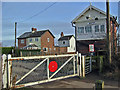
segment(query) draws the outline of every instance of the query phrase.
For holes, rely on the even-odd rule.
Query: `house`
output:
[[[41,52],[44,52],[42,51],[47,52],[53,52],[54,50],[54,38],[55,38],[53,34],[48,30],[37,31],[37,29],[36,28],[32,28],[32,31],[30,32],[26,32],[21,35],[17,38],[18,40],[18,48],[21,49],[41,49]]]
[[[88,7],[81,13],[75,18],[71,21],[73,27],[75,27],[75,35],[77,47],[76,46],[77,51],[83,54],[89,54],[89,44],[94,44],[95,50],[96,53],[100,51],[106,50],[106,42],[107,28],[106,21],[107,23],[106,13],[103,11],[91,5]],[[110,22],[111,36],[112,48],[113,46],[113,42],[115,45],[116,46],[116,35],[117,29],[116,31],[117,23],[116,21],[114,25],[113,22],[113,18],[111,14],[110,17]],[[113,29],[114,27],[114,31],[113,33]],[[115,52],[116,50],[116,49],[115,47]]]
[[[77,51],[76,50],[75,37],[72,35],[68,35],[64,36],[63,32],[61,32],[61,36],[58,40],[58,44],[59,52],[63,53],[61,52],[66,53],[64,52],[68,53],[72,53]]]

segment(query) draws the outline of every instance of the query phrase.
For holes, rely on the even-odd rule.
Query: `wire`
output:
[[[44,12],[57,3],[58,2],[55,2],[53,3],[41,11],[30,17],[22,21],[18,21],[20,22],[24,22],[29,20],[35,17]]]

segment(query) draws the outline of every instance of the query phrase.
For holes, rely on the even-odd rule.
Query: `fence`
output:
[[[3,88],[17,88],[29,86],[42,83],[48,82],[61,79],[72,77],[78,76],[81,77],[85,77],[85,56],[81,56],[80,52],[79,54],[77,53],[78,54],[73,54],[57,55],[39,56],[21,57],[11,57],[11,55],[5,56],[7,55],[3,55],[2,58],[3,63],[2,64],[2,74],[3,78],[2,80]],[[49,66],[51,62],[56,62],[58,67],[54,72],[50,71],[50,66]]]
[[[86,57],[85,60],[85,74],[89,74],[92,70],[92,57]]]

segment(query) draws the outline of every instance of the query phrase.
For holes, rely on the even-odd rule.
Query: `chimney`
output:
[[[38,30],[36,28],[32,28],[32,33],[33,33]]]
[[[62,31],[61,33],[61,37],[65,36],[64,35]]]

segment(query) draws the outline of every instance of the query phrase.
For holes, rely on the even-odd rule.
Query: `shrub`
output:
[[[12,49],[14,49],[14,47],[1,47],[2,51],[2,54],[12,54]]]

